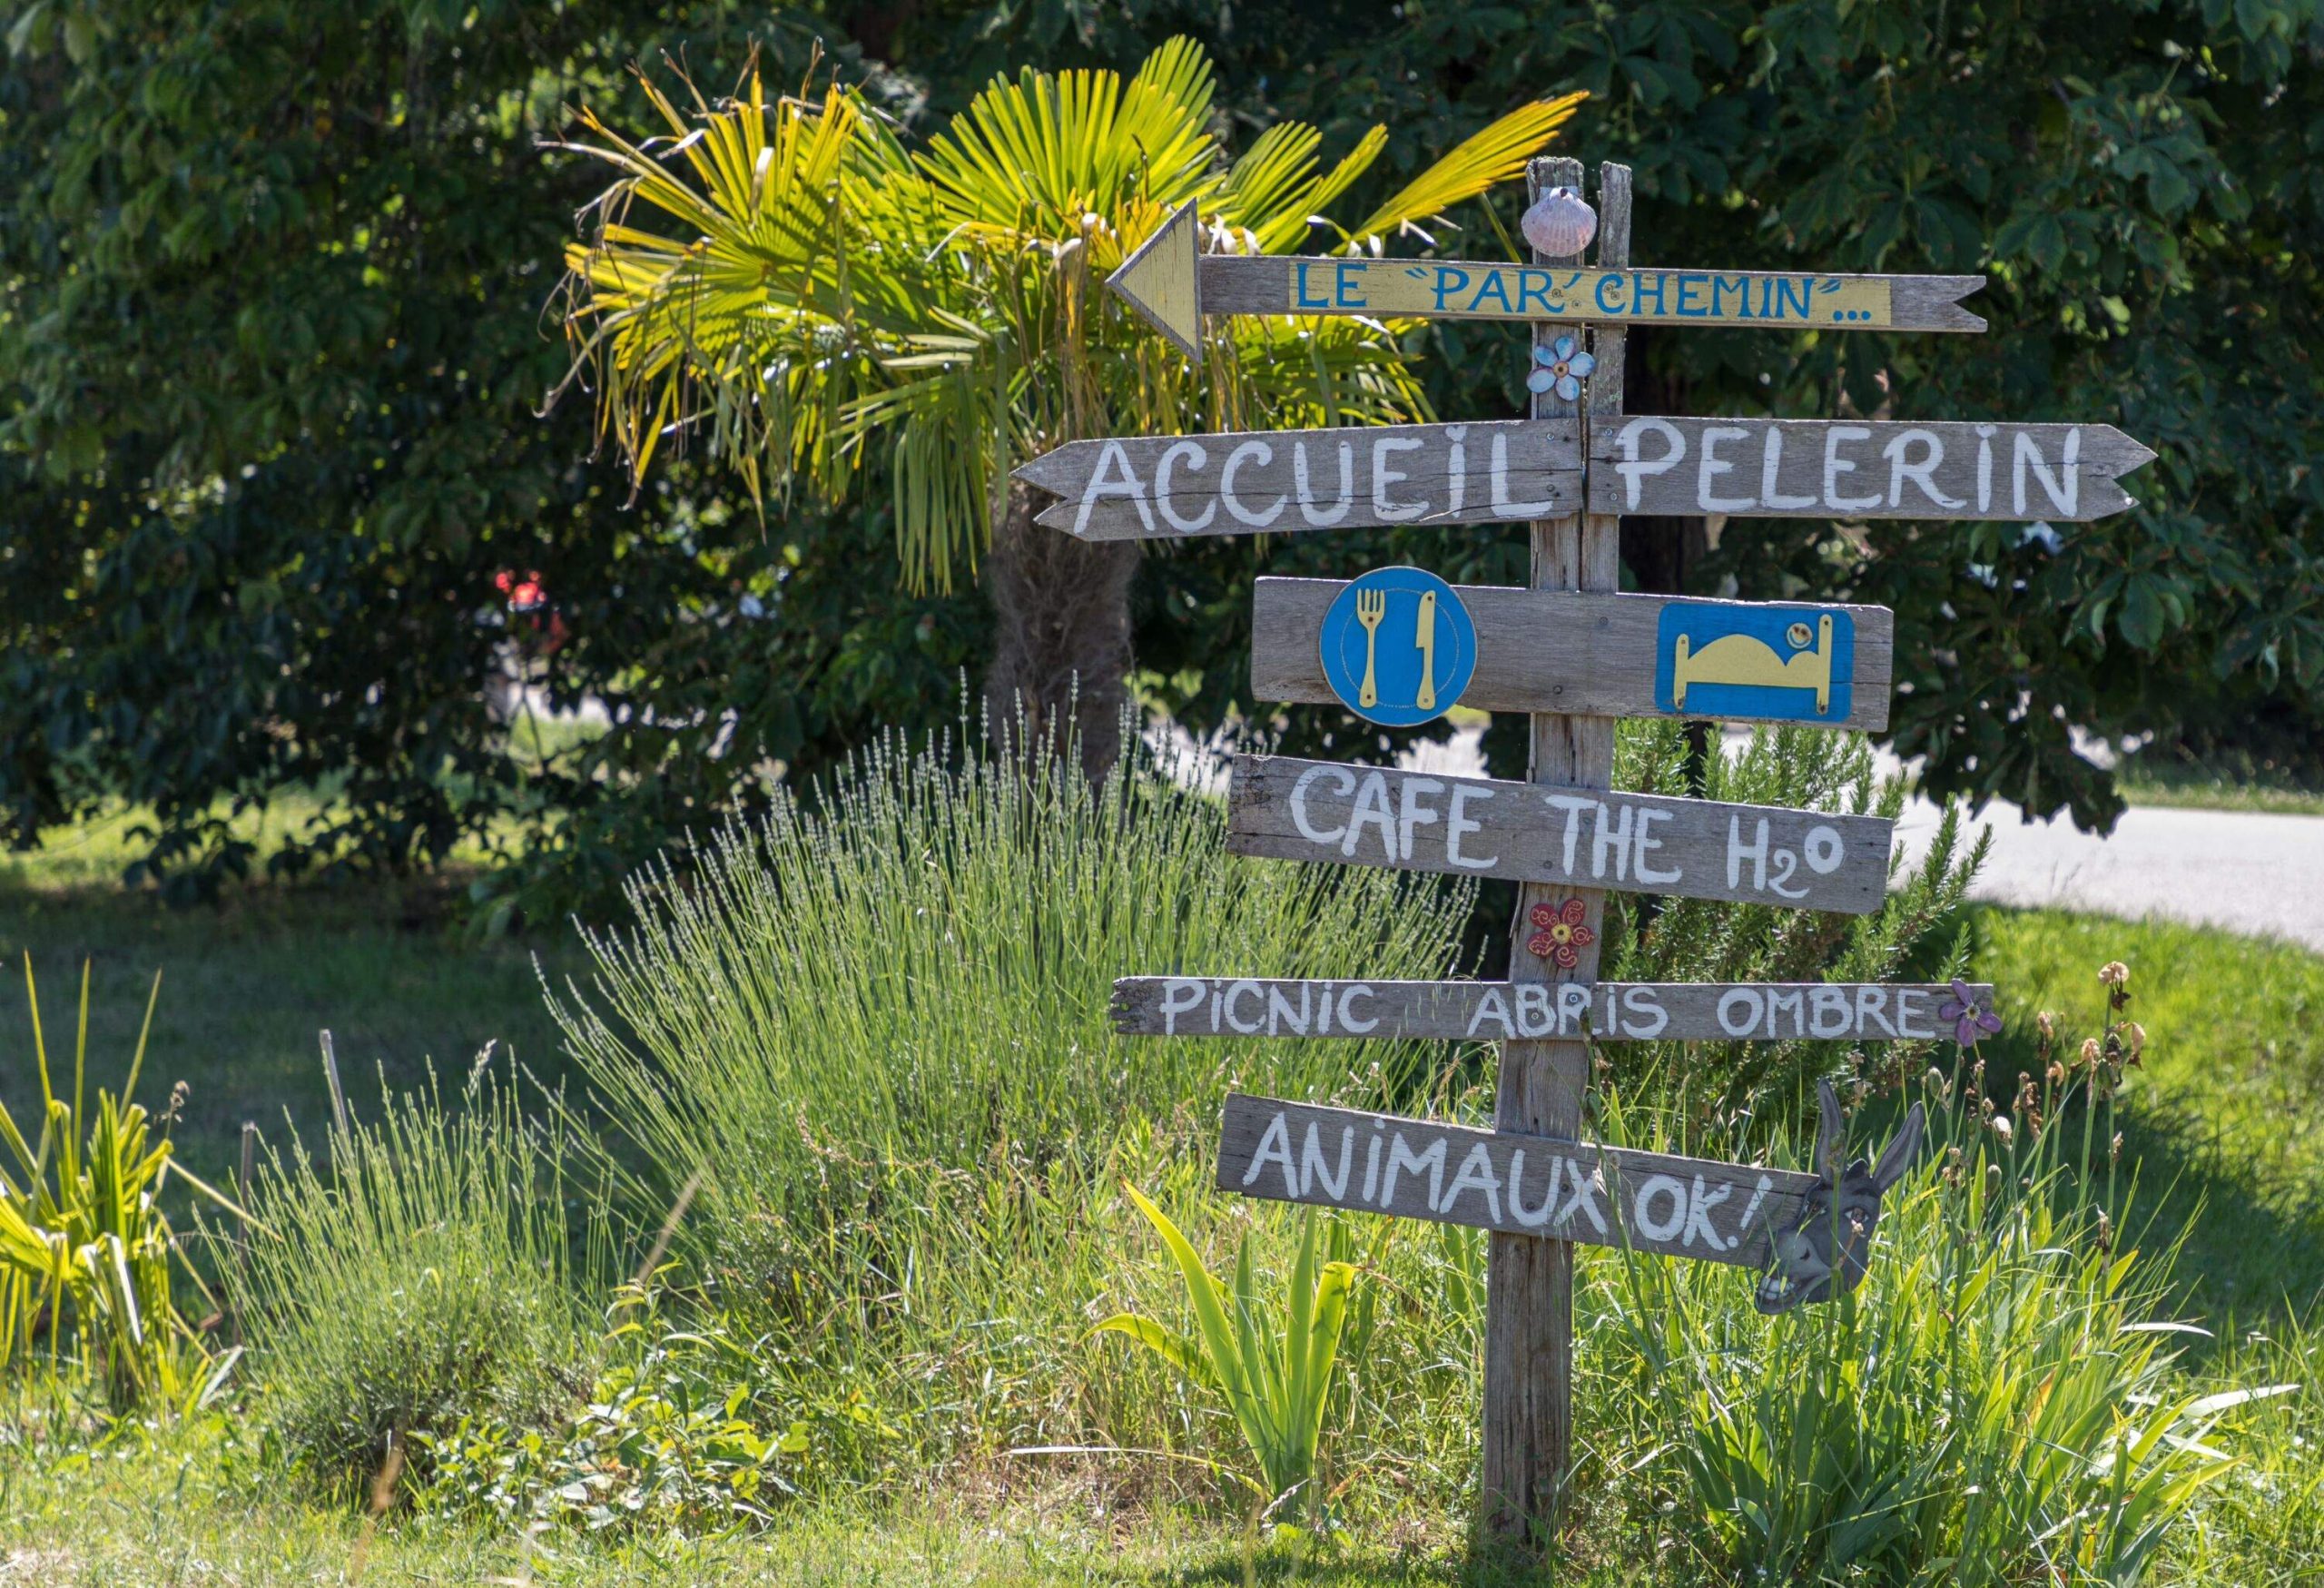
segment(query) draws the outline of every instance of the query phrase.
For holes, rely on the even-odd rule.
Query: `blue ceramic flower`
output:
[[[1581,379],[1592,374],[1597,364],[1590,353],[1580,350],[1576,338],[1567,335],[1559,337],[1551,347],[1534,347],[1531,359],[1539,367],[1529,373],[1526,384],[1535,394],[1554,390],[1558,397],[1571,401],[1580,398]]]

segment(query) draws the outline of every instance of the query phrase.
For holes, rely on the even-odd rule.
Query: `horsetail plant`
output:
[[[1238,1244],[1232,1289],[1212,1276],[1186,1236],[1152,1201],[1125,1181],[1125,1192],[1157,1231],[1180,1271],[1197,1320],[1198,1336],[1188,1337],[1144,1315],[1121,1312],[1098,1324],[1096,1333],[1120,1334],[1160,1356],[1190,1382],[1223,1396],[1261,1473],[1260,1483],[1238,1474],[1273,1514],[1295,1513],[1311,1479],[1356,1267],[1344,1260],[1317,1261],[1318,1220],[1311,1208],[1303,1217],[1300,1244],[1288,1282],[1284,1326],[1278,1334],[1265,1324],[1253,1275],[1248,1236]]]

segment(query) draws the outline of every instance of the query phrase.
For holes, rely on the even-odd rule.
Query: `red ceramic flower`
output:
[[[1572,970],[1578,965],[1581,948],[1594,942],[1594,932],[1583,923],[1587,913],[1584,902],[1576,897],[1557,907],[1544,902],[1532,906],[1528,919],[1538,929],[1527,942],[1528,951],[1562,969]]]

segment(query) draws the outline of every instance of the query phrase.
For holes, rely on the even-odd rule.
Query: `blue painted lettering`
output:
[[[1336,265],[1334,284],[1336,295],[1335,307],[1343,310],[1368,308],[1368,298],[1364,295],[1361,289],[1363,265],[1361,261],[1343,261]]]
[[[1486,272],[1468,307],[1470,312],[1478,312],[1490,298],[1504,314],[1514,314],[1516,311],[1508,293],[1504,271],[1492,269]]]
[[[1333,305],[1329,298],[1311,295],[1308,281],[1310,261],[1305,260],[1295,261],[1295,281],[1294,309],[1303,311],[1319,311],[1330,309]]]
[[[1433,309],[1441,312],[1448,310],[1448,298],[1466,287],[1469,278],[1466,271],[1455,265],[1439,264],[1436,269],[1433,289]]]

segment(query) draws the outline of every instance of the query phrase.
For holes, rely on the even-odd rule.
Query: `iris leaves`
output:
[[[1248,1238],[1239,1244],[1231,1287],[1213,1277],[1184,1234],[1153,1202],[1127,1183],[1124,1190],[1161,1237],[1183,1278],[1198,1324],[1196,1336],[1184,1336],[1145,1316],[1124,1312],[1101,1322],[1097,1332],[1118,1334],[1156,1352],[1190,1381],[1224,1397],[1263,1476],[1259,1497],[1273,1507],[1290,1508],[1314,1475],[1317,1447],[1356,1267],[1345,1261],[1318,1261],[1316,1216],[1304,1215],[1300,1243],[1289,1279],[1280,1330],[1266,1322],[1253,1275]]]

